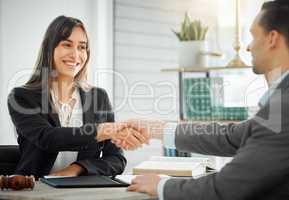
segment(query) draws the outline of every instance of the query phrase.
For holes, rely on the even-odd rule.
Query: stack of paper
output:
[[[164,174],[170,176],[188,176],[192,177],[199,176],[205,174],[206,174],[206,168],[209,164],[209,159],[205,158],[200,158],[180,157],[153,157],[149,160],[141,163],[135,167],[133,169],[133,175],[148,174],[152,173],[157,174]]]
[[[114,178],[117,179],[125,183],[130,184],[131,184],[132,180],[138,176],[136,175],[125,174],[123,175],[118,175]],[[159,174],[159,175],[161,179],[164,178],[169,178],[169,176],[161,174]]]

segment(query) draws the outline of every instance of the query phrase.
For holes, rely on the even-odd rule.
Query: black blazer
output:
[[[17,139],[21,155],[15,174],[29,175],[33,175],[37,177],[41,177],[48,174],[53,166],[59,151],[78,151],[77,161],[75,163],[83,167],[85,170],[84,174],[114,175],[123,173],[126,164],[126,160],[121,150],[108,140],[103,142],[97,143],[95,139],[97,132],[97,124],[104,122],[114,122],[114,113],[112,112],[107,93],[102,89],[93,87],[88,91],[79,88],[83,112],[83,127],[61,127],[58,115],[51,106],[48,100],[50,96],[45,92],[40,89],[31,90],[21,87],[13,89],[8,98],[8,106],[10,115],[15,126],[18,135]],[[104,155],[100,158],[101,150]]]

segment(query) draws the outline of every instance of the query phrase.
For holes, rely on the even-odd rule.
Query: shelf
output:
[[[209,78],[210,76],[210,72],[216,70],[238,70],[251,69],[251,71],[253,67],[251,66],[234,67],[222,66],[214,66],[208,67],[197,66],[193,67],[188,67],[170,68],[162,69],[161,72],[177,72],[178,76],[178,80],[179,100],[179,119],[184,121],[185,115],[183,108],[184,110],[184,96],[182,90],[183,92],[184,85],[183,81],[184,73],[187,72],[195,72],[204,73],[206,74],[206,78]],[[235,121],[215,120],[209,120],[210,122],[227,123],[237,123],[244,120],[236,121]],[[201,120],[198,122],[207,122]],[[194,121],[197,122],[199,121]]]
[[[174,68],[170,68],[162,69],[161,72],[207,72],[217,70],[233,70],[248,69],[252,69],[252,66],[237,67],[233,67],[222,66],[218,67],[186,67]]]

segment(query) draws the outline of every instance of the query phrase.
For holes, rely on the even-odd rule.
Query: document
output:
[[[136,175],[129,175],[125,174],[127,175],[118,175],[114,178],[117,179],[125,183],[130,184],[131,184],[131,181],[136,177],[138,176]],[[160,178],[168,178],[171,177],[163,174],[159,174]]]

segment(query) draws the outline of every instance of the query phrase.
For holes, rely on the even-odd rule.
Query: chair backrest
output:
[[[0,175],[9,175],[14,174],[14,172],[18,163],[18,162],[20,159],[20,154],[19,150],[18,145],[0,145]]]

